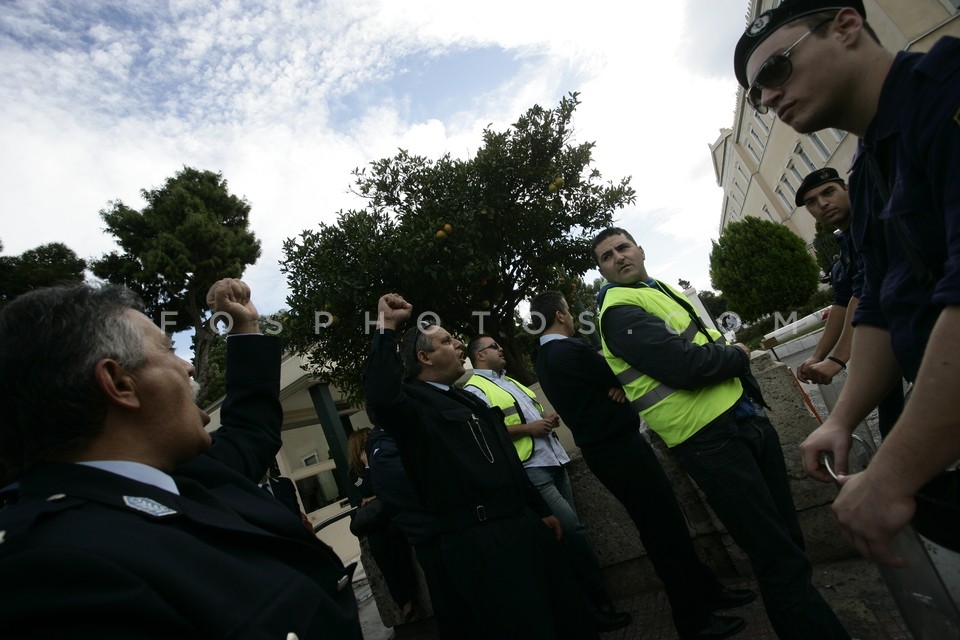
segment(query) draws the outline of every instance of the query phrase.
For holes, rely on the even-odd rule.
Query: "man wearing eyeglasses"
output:
[[[396,328],[411,319],[413,306],[398,294],[387,294],[378,299],[378,323],[364,370],[365,393],[368,410],[396,442],[404,469],[439,536],[435,548],[439,558],[431,558],[435,581],[444,590],[444,615],[459,622],[459,629],[443,631],[445,640],[486,640],[490,638],[597,639],[597,633],[587,614],[587,599],[580,593],[566,563],[559,561],[557,539],[563,535],[559,522],[528,479],[503,428],[502,414],[453,385],[465,373],[462,343],[440,325],[417,323],[405,333],[398,354]]]
[[[533,391],[505,374],[506,361],[503,350],[490,335],[480,335],[470,342],[467,352],[474,369],[474,375],[464,384],[464,388],[490,407],[498,407],[504,414],[504,424],[528,476],[561,524],[564,532],[563,545],[581,583],[595,609],[593,616],[599,630],[610,631],[626,626],[631,620],[630,614],[616,612],[603,584],[597,559],[587,540],[586,529],[576,513],[569,477],[564,466],[571,461],[553,430],[559,426],[559,416],[554,412],[546,414]]]
[[[843,486],[833,508],[844,536],[863,555],[884,563],[903,567],[905,561],[890,549],[892,539],[926,503],[924,487],[960,458],[960,396],[956,382],[960,379],[960,132],[960,39],[944,36],[925,54],[909,52],[894,54],[882,48],[867,25],[862,1],[787,0],[752,23],[737,44],[734,62],[738,82],[748,90],[748,102],[759,110],[774,109],[780,119],[802,134],[833,126],[851,132],[861,139],[850,177],[853,241],[864,262],[864,286],[854,321],[856,325],[851,356],[856,364],[830,417],[809,437],[801,448],[806,472],[821,481],[833,481],[821,462],[823,454],[832,455]],[[866,470],[846,477],[851,432],[902,377],[914,383],[912,398]],[[952,524],[928,530],[934,542],[960,549],[955,511]]]

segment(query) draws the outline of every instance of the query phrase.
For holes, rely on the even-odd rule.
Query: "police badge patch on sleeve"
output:
[[[123,496],[123,500],[126,506],[135,510],[160,518],[178,513],[177,511],[162,504],[152,499],[144,497]]]

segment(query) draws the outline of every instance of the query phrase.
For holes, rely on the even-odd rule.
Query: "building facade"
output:
[[[710,145],[717,183],[724,191],[719,228],[720,234],[728,224],[752,216],[786,225],[806,242],[811,251],[815,233],[815,220],[794,203],[797,188],[807,173],[826,166],[833,167],[843,176],[848,173],[856,147],[857,137],[838,130],[828,129],[804,136],[780,122],[772,112],[762,115],[756,113],[745,101],[745,92],[741,87],[737,93],[734,123],[730,129],[722,129],[716,141]],[[960,36],[960,0],[864,0],[868,21],[885,47],[891,50],[926,51],[943,35]],[[763,12],[779,4],[779,0],[749,0],[746,16],[747,25]]]

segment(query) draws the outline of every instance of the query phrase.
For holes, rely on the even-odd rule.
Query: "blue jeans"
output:
[[[729,412],[671,450],[705,495],[707,500],[734,540],[750,559],[771,624],[780,639],[848,639],[849,635],[811,582],[812,567],[804,552],[803,537],[792,496],[778,434],[766,417],[752,416],[737,420]]]
[[[609,598],[603,585],[597,558],[587,540],[586,528],[579,519],[575,509],[571,484],[565,468],[561,466],[525,468],[528,476],[547,504],[553,514],[560,521],[563,531],[562,548],[565,552],[576,575],[592,603],[597,606],[609,603]]]

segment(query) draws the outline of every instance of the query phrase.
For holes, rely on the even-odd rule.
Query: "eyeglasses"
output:
[[[499,350],[501,349],[500,345],[496,342],[492,342],[492,343],[480,349],[478,352],[481,351],[489,349],[494,349]]]
[[[792,63],[790,59],[791,53],[803,40],[816,31],[822,26],[833,20],[835,16],[823,20],[815,25],[812,29],[804,34],[788,48],[781,53],[773,55],[766,59],[758,71],[753,82],[750,86],[747,93],[747,101],[757,113],[766,114],[769,109],[761,103],[763,89],[773,89],[781,86],[788,81],[792,73]]]

